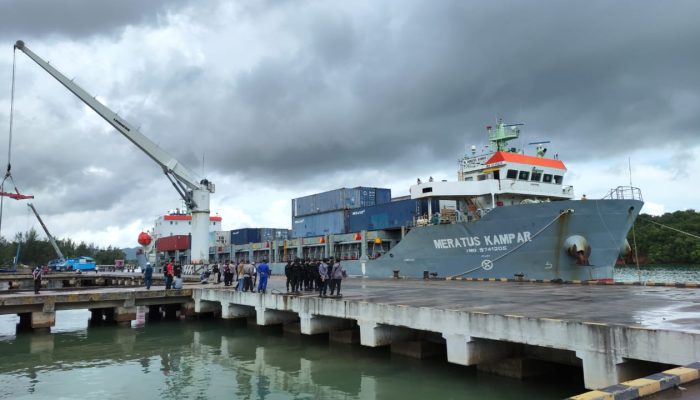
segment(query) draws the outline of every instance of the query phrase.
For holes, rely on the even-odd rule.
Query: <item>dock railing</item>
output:
[[[619,187],[610,189],[608,193],[602,199],[628,200],[636,200],[643,201],[641,191],[639,188],[630,186],[617,186]]]

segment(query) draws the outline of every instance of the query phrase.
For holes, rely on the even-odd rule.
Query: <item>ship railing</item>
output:
[[[619,187],[610,189],[608,193],[602,199],[628,200],[636,200],[643,201],[641,191],[639,188],[630,186],[617,186]]]

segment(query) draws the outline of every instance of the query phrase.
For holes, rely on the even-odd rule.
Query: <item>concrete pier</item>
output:
[[[148,306],[157,308],[164,307],[166,316],[172,317],[180,309],[181,305],[192,301],[192,293],[191,289],[171,290],[120,289],[110,289],[106,288],[90,291],[82,290],[73,292],[63,291],[53,292],[45,291],[38,295],[22,293],[0,295],[0,314],[18,314],[20,318],[19,330],[31,329],[35,331],[48,331],[55,325],[56,311],[75,309],[89,309],[91,313],[90,324],[114,323],[127,326],[136,318],[137,306]]]
[[[417,332],[432,332],[444,337],[448,361],[465,366],[482,365],[487,369],[501,364],[523,376],[530,375],[529,367],[538,364],[521,360],[528,358],[571,364],[582,367],[586,388],[599,388],[644,375],[640,365],[651,363],[683,365],[700,360],[700,321],[697,317],[700,290],[667,287],[593,286],[517,283],[364,280],[350,280],[344,282],[344,298],[318,298],[315,294],[303,295],[237,293],[229,290],[205,288],[193,290],[194,299],[221,303],[223,307],[238,306],[256,310],[258,324],[282,323],[299,320],[302,334],[328,332],[337,337],[344,329],[343,320],[358,324],[360,344],[372,347],[391,345],[400,352],[413,347],[415,355],[420,353]]]
[[[53,325],[55,310],[77,308],[104,309],[113,315],[112,320],[124,323],[134,318],[134,307],[142,305],[167,317],[191,313],[212,313],[226,319],[246,318],[260,326],[287,324],[287,331],[308,335],[328,334],[330,340],[373,347],[391,346],[395,353],[424,358],[442,352],[449,362],[495,372],[502,368],[520,376],[529,376],[542,364],[530,360],[553,362],[581,368],[586,388],[596,389],[648,375],[657,364],[687,365],[700,360],[700,291],[695,289],[663,287],[569,285],[501,282],[470,282],[348,279],[343,283],[344,298],[320,298],[313,291],[298,296],[281,293],[284,283],[281,279],[271,279],[267,294],[241,293],[220,285],[199,285],[184,290],[104,289],[92,291],[0,295],[0,313],[20,313],[20,324],[36,329],[44,329]]]

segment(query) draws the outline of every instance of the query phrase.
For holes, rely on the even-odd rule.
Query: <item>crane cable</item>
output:
[[[11,173],[11,154],[13,130],[14,104],[16,72],[16,48],[13,54],[12,79],[11,84],[11,99],[10,103],[9,130],[8,157],[6,172],[0,184],[0,238],[1,236],[2,219],[4,206],[4,197],[9,197],[17,200],[21,200],[34,198],[34,196],[28,195],[24,195],[20,193],[14,180]],[[14,189],[14,193],[9,193],[4,191],[5,182],[9,179]]]
[[[8,160],[7,168],[6,173],[0,185],[0,192],[4,192],[4,184],[8,177],[12,178],[11,177],[11,150],[13,125],[15,82],[16,60],[16,50],[14,50],[13,53],[12,77],[11,84],[11,98],[10,105],[9,128]],[[0,196],[0,238],[1,236],[2,218],[3,214],[4,204],[4,196]]]

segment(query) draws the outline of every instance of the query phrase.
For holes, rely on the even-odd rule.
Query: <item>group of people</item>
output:
[[[341,296],[341,289],[342,279],[348,275],[338,259],[331,257],[318,260],[296,258],[287,262],[284,271],[286,278],[286,288],[288,293],[298,294],[302,291],[315,291],[319,293],[319,297],[326,297],[330,288],[330,296]],[[221,265],[214,263],[210,270],[200,272],[200,283],[208,283],[211,278],[216,285],[223,281],[225,286],[234,286],[235,291],[266,293],[268,280],[271,273],[271,269],[266,260],[256,264],[246,260],[241,260],[238,264],[227,261]],[[182,289],[183,284],[181,264],[172,260],[163,269],[166,289]],[[151,264],[147,262],[144,272],[145,287],[150,290],[154,270]]]
[[[220,268],[218,264],[214,264],[209,274],[203,271],[200,275],[200,283],[208,282],[208,277],[213,275],[216,284],[221,284],[223,274],[223,281],[225,286],[233,286],[236,280],[235,291],[266,293],[267,284],[271,271],[266,259],[265,259],[256,265],[248,260],[242,260],[237,264],[227,261]]]
[[[166,266],[163,270],[164,277],[165,281],[165,289],[183,289],[182,268],[180,262],[175,262],[171,260]]]
[[[288,261],[285,267],[286,285],[287,292],[298,293],[302,291],[315,291],[319,292],[319,297],[323,297],[327,296],[327,292],[330,286],[330,295],[342,296],[340,295],[342,279],[347,275],[339,260],[332,257],[319,260],[318,259],[312,260],[308,259],[302,260],[296,257],[293,261]]]

